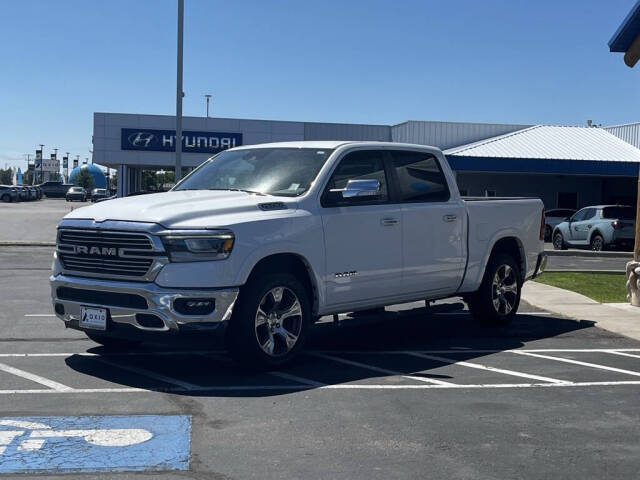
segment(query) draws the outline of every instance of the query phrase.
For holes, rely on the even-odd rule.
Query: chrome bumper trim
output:
[[[153,283],[127,282],[61,275],[49,277],[53,304],[63,304],[65,313],[61,315],[56,312],[56,316],[66,323],[79,320],[81,305],[109,308],[112,322],[120,324],[128,324],[140,330],[153,331],[178,331],[183,327],[194,324],[212,323],[214,327],[220,323],[230,319],[233,307],[240,288],[209,289],[169,289],[160,287]],[[72,301],[57,298],[57,287],[66,287],[138,295],[145,298],[149,309],[135,309],[97,303]],[[216,299],[215,309],[211,314],[204,316],[185,316],[173,310],[173,301],[177,298],[188,298],[193,297],[199,298],[207,297]],[[161,328],[152,328],[141,326],[136,320],[137,313],[144,314],[153,314],[160,318],[165,325]]]

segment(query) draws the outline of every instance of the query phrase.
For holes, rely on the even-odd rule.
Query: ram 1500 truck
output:
[[[512,320],[519,306],[522,283],[543,271],[544,207],[538,198],[460,198],[453,173],[440,149],[417,145],[377,142],[320,141],[279,143],[245,146],[223,151],[199,166],[169,192],[111,200],[72,211],[58,225],[56,253],[50,280],[54,310],[67,327],[83,330],[91,339],[106,346],[116,347],[179,332],[215,330],[223,326],[229,351],[236,360],[259,367],[278,367],[301,350],[310,325],[323,315],[371,309],[405,302],[463,296],[477,321],[500,325]]]

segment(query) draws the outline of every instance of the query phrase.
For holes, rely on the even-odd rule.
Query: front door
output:
[[[384,165],[384,152],[373,150],[357,150],[346,154],[340,161],[327,184],[321,200],[326,254],[325,285],[328,306],[355,306],[359,303],[374,303],[379,299],[384,304],[384,298],[398,295],[402,290],[401,280],[402,274],[402,214],[400,206],[390,203],[387,176]],[[338,193],[329,191],[346,188],[348,180],[376,179],[380,184],[379,195],[345,198]]]
[[[588,234],[592,226],[592,222],[596,212],[596,209],[592,208],[586,208],[576,213],[571,223],[571,240],[577,242],[586,242],[587,240]]]

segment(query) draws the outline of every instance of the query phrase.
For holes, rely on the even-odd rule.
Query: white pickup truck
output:
[[[440,149],[408,144],[373,142],[317,141],[255,145],[229,149],[203,163],[169,192],[110,200],[72,211],[59,223],[55,259],[50,280],[54,310],[67,327],[83,330],[92,339],[106,346],[117,347],[179,332],[215,330],[224,326],[228,349],[235,359],[254,366],[276,368],[300,352],[310,325],[323,315],[364,310],[412,301],[463,296],[476,320],[500,325],[512,320],[519,306],[521,285],[544,270],[543,238],[545,224],[543,202],[533,198],[460,198],[454,175]]]

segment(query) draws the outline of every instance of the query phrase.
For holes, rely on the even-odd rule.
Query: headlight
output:
[[[169,254],[170,261],[175,262],[186,262],[219,260],[226,259],[231,253],[235,239],[233,233],[226,231],[201,231],[194,232],[182,231],[180,232],[170,232],[162,236],[162,241],[166,250]]]

